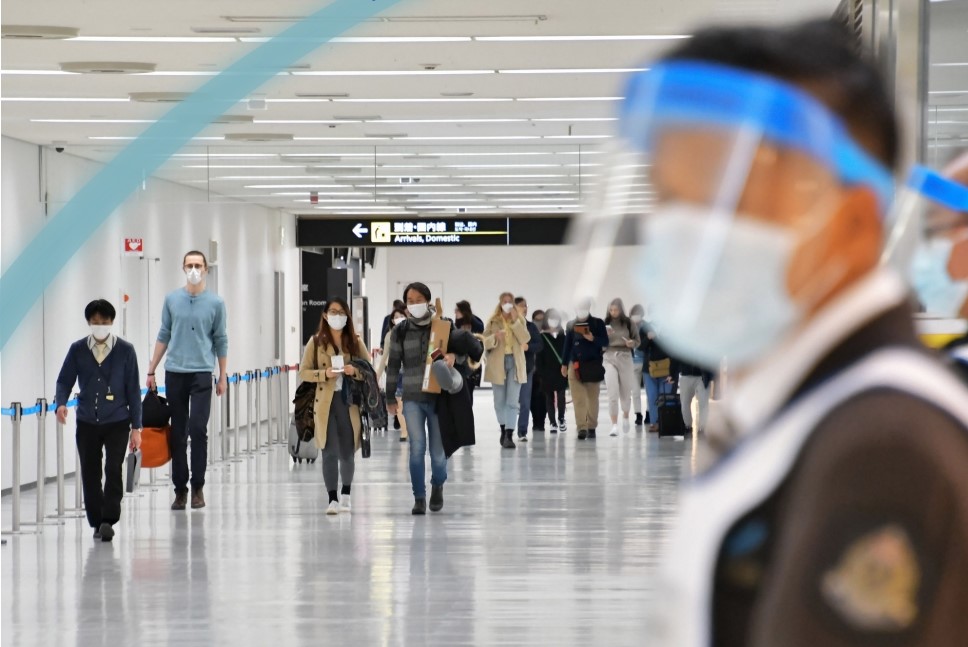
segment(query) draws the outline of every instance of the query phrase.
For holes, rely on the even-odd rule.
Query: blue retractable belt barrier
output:
[[[238,381],[235,375],[232,375],[227,378],[228,383],[234,384],[235,383]]]
[[[5,416],[13,417],[15,414],[15,410],[12,408],[0,408],[0,416],[2,416],[7,417]]]

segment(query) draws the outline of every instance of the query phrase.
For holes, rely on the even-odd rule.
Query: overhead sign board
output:
[[[413,218],[377,217],[370,219],[300,217],[297,221],[297,246],[302,247],[410,247],[433,246],[553,245],[563,243],[570,218],[566,217],[511,217]]]

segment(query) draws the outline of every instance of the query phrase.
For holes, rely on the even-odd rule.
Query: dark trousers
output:
[[[172,458],[172,480],[176,493],[187,492],[189,479],[188,456],[188,440],[191,439],[191,486],[195,489],[200,488],[204,485],[207,459],[207,426],[210,415],[213,382],[211,372],[187,373],[166,372],[165,384],[167,397],[171,413],[171,431],[170,442]]]
[[[535,374],[533,378],[534,382],[532,392],[530,406],[530,410],[532,418],[532,425],[535,430],[544,430],[544,419],[547,413],[546,399],[543,390],[543,383],[539,375]],[[553,415],[552,422],[554,422]]]
[[[521,384],[519,396],[518,434],[521,438],[527,435],[528,425],[530,415],[531,401],[533,390],[535,373],[531,372],[528,376],[527,382]]]
[[[547,414],[551,423],[555,425],[555,410],[557,405],[558,418],[558,422],[564,422],[565,418],[566,404],[566,389],[555,390],[552,385],[542,384],[542,390],[544,395]]]
[[[76,441],[81,469],[81,478],[87,518],[92,528],[97,528],[104,522],[114,525],[119,521],[124,490],[122,474],[124,458],[129,439],[130,425],[128,421],[115,423],[95,424],[77,421]],[[102,458],[103,462],[103,488],[102,485]]]

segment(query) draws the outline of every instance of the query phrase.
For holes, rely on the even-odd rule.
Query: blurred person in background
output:
[[[527,320],[528,312],[528,304],[525,297],[519,296],[514,298],[514,303],[520,315],[525,321],[530,338],[529,342],[524,347],[527,376],[527,381],[522,383],[519,398],[519,412],[517,426],[518,439],[522,442],[528,442],[528,424],[531,417],[531,406],[534,387],[535,359],[543,344],[539,329],[535,323]]]
[[[573,401],[579,440],[596,439],[600,405],[601,385],[605,378],[603,352],[608,344],[608,335],[604,321],[591,315],[592,299],[586,298],[579,301],[576,308],[576,318],[568,324],[565,342],[561,375],[567,378]]]
[[[638,330],[626,313],[622,299],[616,298],[610,303],[605,320],[609,343],[604,352],[605,378],[609,403],[609,413],[612,425],[610,436],[618,436],[618,414],[620,405],[623,415],[622,431],[628,432],[630,427],[629,415],[634,379],[634,367],[632,355],[633,350],[639,346]]]
[[[898,273],[880,263],[898,153],[898,131],[891,98],[875,65],[859,55],[853,33],[830,19],[779,27],[728,27],[700,30],[630,82],[618,129],[628,150],[651,164],[640,167],[659,199],[642,218],[637,275],[665,347],[677,357],[711,370],[726,356],[731,376],[730,395],[722,401],[728,428],[708,432],[699,463],[707,471],[683,486],[677,519],[666,546],[649,615],[651,644],[673,647],[727,646],[784,647],[962,644],[968,634],[968,553],[961,538],[968,537],[968,390],[921,346],[914,330],[907,288]],[[611,173],[627,173],[630,164],[615,164]]]
[[[455,310],[455,317],[454,324],[457,329],[464,330],[475,335],[481,340],[483,340],[484,325],[483,321],[472,312],[471,304],[466,300],[462,300],[457,302]],[[474,390],[480,386],[482,377],[482,367],[480,363],[469,362],[467,380],[472,400]]]
[[[407,317],[407,312],[405,308],[395,308],[391,315],[391,325],[382,342],[380,360],[376,370],[378,378],[385,384],[385,376],[389,355],[386,351],[389,345],[393,328],[405,321]],[[402,399],[402,381],[398,375],[397,387],[395,392],[396,396],[394,400],[397,406],[394,414],[390,417],[394,418],[394,428],[400,431],[399,442],[407,442],[408,436],[405,418],[403,414]]]
[[[532,378],[533,382],[530,409],[532,420],[532,427],[533,431],[545,432],[545,418],[547,414],[545,398],[541,385],[541,376],[537,369],[538,356],[541,351],[539,350],[535,356],[535,366]],[[532,316],[532,322],[535,327],[537,335],[541,337],[542,348],[544,344],[544,337],[540,334],[544,327],[545,311],[541,310],[535,310]]]
[[[487,357],[486,362],[485,379],[492,384],[495,413],[501,429],[501,446],[506,449],[515,449],[514,437],[520,406],[520,388],[527,380],[525,352],[531,340],[526,320],[514,303],[514,294],[507,292],[500,295],[497,307],[485,326],[484,337],[484,346]]]
[[[567,378],[562,373],[563,359],[565,344],[565,334],[562,325],[562,315],[557,309],[548,309],[545,314],[542,330],[543,346],[537,357],[536,375],[540,378],[540,385],[550,426],[550,433],[564,433],[567,429],[565,414],[566,410],[566,390],[568,386]]]
[[[630,311],[630,318],[639,335],[639,344],[633,351],[633,366],[634,382],[631,395],[632,405],[635,415],[635,425],[638,430],[644,423],[641,398],[644,385],[644,364],[645,352],[643,348],[647,341],[647,331],[643,320],[645,311],[641,304],[635,304]],[[648,412],[648,401],[646,409]]]

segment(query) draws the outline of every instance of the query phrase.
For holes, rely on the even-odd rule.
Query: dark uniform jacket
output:
[[[712,572],[710,633],[712,645],[724,647],[855,647],[873,645],[923,646],[968,644],[968,430],[965,415],[913,394],[913,387],[867,388],[823,412],[779,484],[764,500],[731,523],[721,542]],[[732,453],[748,443],[757,443],[782,413],[878,352],[892,347],[928,356],[915,335],[911,311],[897,282],[899,297],[866,314],[821,352],[774,411],[763,411],[757,427],[733,424],[730,433],[712,434],[711,445],[721,455],[709,472],[728,465]],[[932,358],[918,365],[954,391],[961,386]],[[868,296],[892,284],[881,276],[870,281]],[[780,370],[760,376],[759,386],[783,376]],[[742,405],[736,402],[726,418],[743,417]],[[948,402],[959,402],[960,394],[945,393]]]

